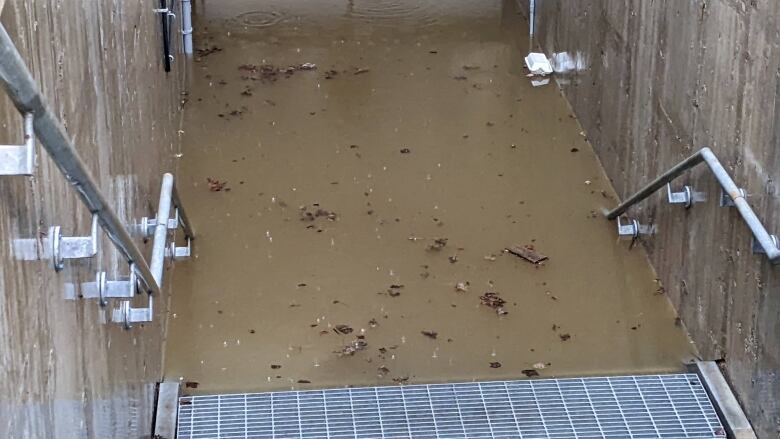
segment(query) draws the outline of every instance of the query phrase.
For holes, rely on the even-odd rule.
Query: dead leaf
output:
[[[499,293],[493,292],[487,292],[480,296],[481,304],[485,305],[495,309],[499,309],[503,307],[507,302],[499,296]]]
[[[227,183],[227,181],[221,181],[217,179],[213,179],[209,177],[206,178],[208,184],[209,190],[213,192],[218,192],[224,190]]]
[[[340,357],[347,356],[353,356],[356,352],[360,351],[365,350],[368,346],[367,342],[362,338],[358,338],[350,343],[342,347],[339,351],[335,351]]]

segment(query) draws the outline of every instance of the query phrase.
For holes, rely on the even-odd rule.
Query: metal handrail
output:
[[[149,294],[160,294],[160,286],[145,259],[123,224],[109,205],[77,151],[62,125],[50,109],[14,44],[4,27],[0,23],[0,83],[10,97],[18,111],[23,114],[32,113],[34,117],[33,124],[35,133],[42,145],[48,152],[67,180],[75,189],[92,214],[97,215],[99,223],[111,240],[129,263],[134,264]]]
[[[764,251],[772,264],[780,264],[780,249],[773,238],[756,215],[745,198],[745,193],[738,187],[710,148],[704,147],[669,170],[645,186],[606,214],[607,219],[612,220],[623,214],[632,206],[640,202],[686,171],[703,162],[707,164],[722,188],[732,201],[752,233],[756,241]]]

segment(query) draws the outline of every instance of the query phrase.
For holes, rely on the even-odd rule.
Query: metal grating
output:
[[[726,434],[699,378],[694,374],[661,375],[533,380],[359,388],[325,390],[181,397],[179,402],[178,435],[179,439],[213,438],[569,438],[723,438]]]

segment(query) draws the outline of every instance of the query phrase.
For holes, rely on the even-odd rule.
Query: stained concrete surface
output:
[[[101,309],[96,301],[69,300],[64,296],[73,285],[94,280],[96,270],[107,270],[110,278],[127,273],[127,267],[103,235],[99,256],[91,261],[67,262],[65,270],[56,275],[49,260],[20,261],[12,251],[14,239],[40,237],[53,225],[61,225],[64,235],[88,233],[90,214],[43,149],[38,145],[38,168],[34,177],[2,177],[0,186],[0,332],[0,438],[149,438],[156,380],[160,379],[166,313],[161,299],[153,323],[128,330],[105,322],[110,308]],[[162,71],[159,22],[148,3],[120,1],[84,1],[12,0],[5,3],[0,20],[11,35],[55,113],[63,120],[78,150],[113,207],[130,224],[151,213],[157,202],[161,172],[173,170],[174,154],[178,152],[179,94],[183,65],[168,76]],[[4,92],[0,91],[0,143],[15,143],[21,140],[21,119]],[[146,304],[140,299],[134,306]]]
[[[572,70],[557,77],[621,198],[626,196],[703,145],[711,147],[737,182],[750,194],[748,200],[771,233],[780,233],[780,37],[780,3],[772,1],[730,1],[726,0],[613,2],[569,0],[539,0],[538,40],[546,54],[567,53]],[[736,211],[717,207],[718,187],[706,169],[698,169],[679,178],[679,185],[688,184],[708,195],[710,202],[685,210],[667,205],[659,193],[630,212],[644,222],[656,224],[659,233],[644,243],[671,298],[705,359],[723,359],[728,377],[760,437],[776,438],[780,433],[780,267],[770,265],[764,257],[750,254],[751,237]]]
[[[190,383],[185,392],[200,393],[524,377],[523,371],[535,370],[544,377],[680,370],[695,354],[642,250],[616,240],[614,226],[602,218],[599,211],[615,199],[592,150],[555,86],[532,88],[521,65],[528,46],[526,26],[512,1],[302,1],[199,3],[196,63],[186,109],[180,188],[183,197],[192,201],[189,212],[200,230],[193,261],[177,271],[165,376]],[[539,267],[501,251],[512,244],[531,245],[551,258]],[[505,316],[480,303],[480,296],[493,290],[507,301]],[[315,62],[316,71],[293,67]],[[456,291],[457,283],[468,284],[467,291]]]

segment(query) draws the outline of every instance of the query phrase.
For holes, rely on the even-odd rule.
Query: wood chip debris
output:
[[[433,339],[437,339],[438,335],[438,333],[434,331],[428,331],[425,330],[421,331],[421,334],[429,338]]]
[[[550,258],[537,252],[532,245],[524,245],[526,246],[514,245],[516,246],[507,247],[505,251],[528,261],[534,264],[538,265]]]

